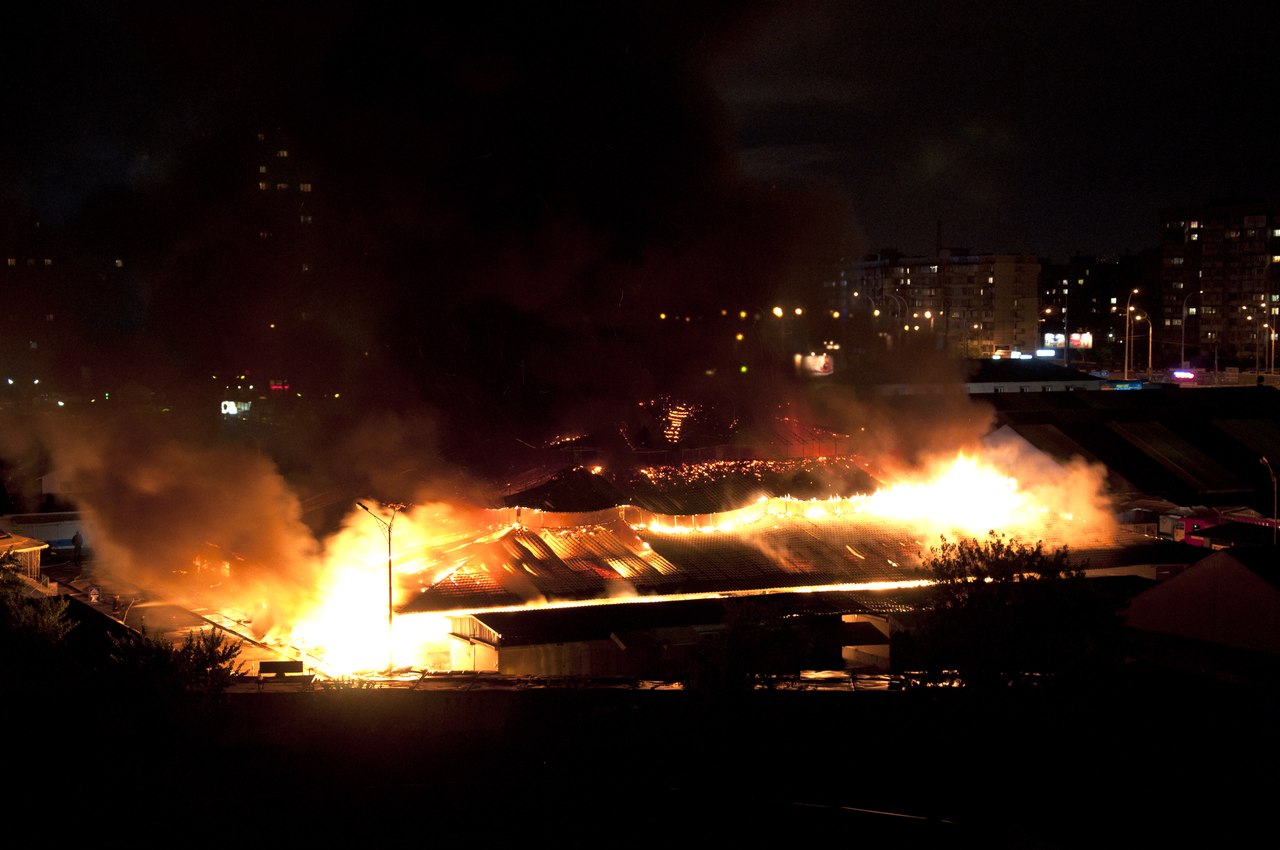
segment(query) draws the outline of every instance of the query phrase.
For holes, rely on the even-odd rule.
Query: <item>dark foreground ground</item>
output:
[[[987,696],[931,689],[900,692],[760,692],[716,700],[677,691],[590,690],[458,691],[355,690],[231,695],[215,703],[177,705],[81,695],[4,694],[6,812],[37,836],[27,846],[62,846],[87,838],[99,846],[391,846],[406,842],[431,846],[460,839],[501,848],[514,840],[570,846],[756,846],[776,840],[904,847],[1071,847],[1086,843],[1182,846],[1242,839],[1260,827],[1271,831],[1278,735],[1275,693],[1256,689],[1134,679],[1086,695],[1010,694]]]

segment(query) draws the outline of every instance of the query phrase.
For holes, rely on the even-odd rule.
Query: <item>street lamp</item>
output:
[[[1154,329],[1149,315],[1144,311],[1136,311],[1134,318],[1135,321],[1146,321],[1148,328],[1147,336],[1148,338],[1148,357],[1147,378],[1148,382],[1152,380],[1152,356]]]
[[[1124,363],[1124,380],[1128,382],[1129,376],[1130,364],[1132,360],[1131,355],[1131,343],[1132,309],[1131,302],[1133,295],[1139,294],[1139,288],[1134,288],[1129,295],[1126,301],[1125,322],[1125,340]]]
[[[881,290],[879,305],[873,297],[868,294],[868,299],[872,308],[872,314],[873,318],[879,318],[884,311],[880,305],[887,306],[886,301],[891,301],[893,305],[893,311],[895,318],[899,320],[905,316],[906,308],[906,302],[903,297],[886,289]],[[899,335],[895,323],[894,336],[884,335],[887,347],[892,348],[894,338]]]
[[[356,502],[356,505],[367,513],[377,521],[387,540],[387,614],[388,636],[388,675],[394,670],[394,662],[393,655],[394,651],[393,626],[393,588],[392,529],[395,518],[398,513],[405,509],[406,505],[399,503],[392,503],[384,506],[391,511],[391,517],[389,521],[376,514],[362,503]]]
[[[1203,289],[1196,292],[1189,293],[1184,299],[1182,306],[1182,328],[1180,358],[1181,367],[1184,369],[1188,368],[1188,362],[1185,356],[1186,332],[1187,318],[1188,317],[1187,306],[1189,299],[1194,296],[1203,294]]]
[[[1262,456],[1259,462],[1266,467],[1270,477],[1273,488],[1273,510],[1271,518],[1271,522],[1273,533],[1273,546],[1275,546],[1277,541],[1277,527],[1278,521],[1277,516],[1280,512],[1277,509],[1277,479],[1275,473],[1266,457]]]

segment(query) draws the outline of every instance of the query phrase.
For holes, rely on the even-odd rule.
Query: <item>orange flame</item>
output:
[[[1109,544],[1114,528],[1100,470],[1081,463],[1061,465],[1023,447],[993,449],[985,458],[962,454],[908,475],[873,493],[813,501],[766,497],[737,510],[695,517],[654,517],[636,531],[647,534],[737,534],[779,516],[801,516],[815,522],[856,515],[912,527],[920,540],[936,540],[938,536],[984,536],[992,529],[1023,540],[1079,546]],[[353,511],[342,530],[326,543],[315,598],[301,601],[290,626],[275,637],[324,660],[321,667],[328,675],[349,675],[392,668],[449,669],[451,646],[448,617],[437,613],[395,614],[388,629],[388,572],[386,532],[358,511]],[[391,575],[394,609],[415,591],[406,586],[431,586],[459,566],[449,553],[510,521],[504,514],[439,504],[411,508],[394,521]],[[650,554],[647,542],[635,539],[638,554]]]

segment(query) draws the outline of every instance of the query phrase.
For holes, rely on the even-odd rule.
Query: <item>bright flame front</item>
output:
[[[1062,466],[1039,458],[996,452],[986,460],[963,454],[867,494],[821,500],[763,499],[740,509],[696,517],[653,517],[644,534],[748,534],[764,521],[775,522],[784,514],[816,523],[853,516],[912,528],[917,540],[936,542],[939,537],[984,536],[992,530],[1029,542],[1042,539],[1075,547],[1109,542],[1113,524],[1099,470],[1082,464]],[[329,676],[346,676],[385,670],[448,670],[451,626],[447,615],[428,613],[394,613],[388,629],[388,591],[387,536],[355,511],[341,532],[327,542],[313,598],[296,606],[297,616],[275,638],[322,659],[318,667]],[[455,570],[460,549],[498,528],[497,513],[435,505],[408,510],[394,519],[392,607],[400,606],[417,587],[428,587]],[[635,538],[636,555],[653,555],[645,541]]]

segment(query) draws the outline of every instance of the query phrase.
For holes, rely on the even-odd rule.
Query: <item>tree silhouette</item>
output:
[[[1045,553],[1042,542],[1028,544],[991,532],[986,539],[941,540],[924,563],[936,584],[922,611],[921,623],[894,643],[895,666],[908,665],[926,682],[947,681],[968,686],[1008,686],[1014,684],[1080,682],[1108,671],[1114,661],[1119,632],[1118,601],[1104,593],[1071,563],[1067,546]]]
[[[128,632],[114,638],[110,658],[110,665],[116,684],[146,694],[174,696],[185,693],[215,696],[222,694],[235,678],[243,672],[242,666],[237,660],[243,648],[242,641],[232,639],[221,629],[215,627],[187,633],[182,644],[176,646],[164,639],[152,637],[145,632]]]

